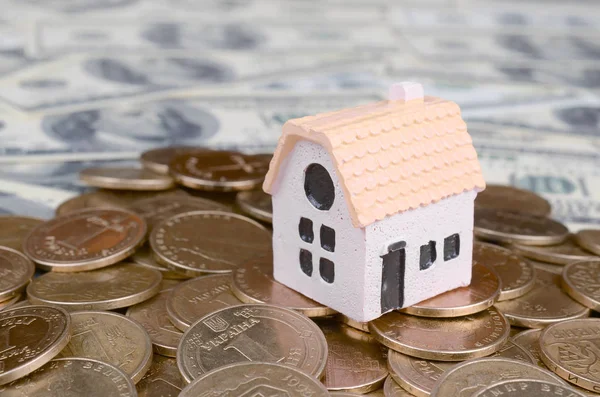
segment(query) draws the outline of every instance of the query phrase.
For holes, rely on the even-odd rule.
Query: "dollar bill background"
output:
[[[600,6],[590,2],[498,2],[479,0],[380,1],[220,0],[101,0],[73,1],[1,0],[0,27],[0,212],[49,217],[60,202],[85,190],[77,180],[79,169],[96,165],[134,162],[142,150],[168,145],[197,145],[259,153],[273,150],[284,120],[383,99],[391,81],[416,80],[423,83],[426,93],[454,100],[461,106],[488,182],[514,185],[537,192],[552,202],[553,215],[574,230],[600,224],[600,98]]]

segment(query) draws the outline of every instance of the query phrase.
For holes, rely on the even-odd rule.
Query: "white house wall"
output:
[[[342,189],[330,155],[322,146],[308,141],[300,141],[282,163],[276,183],[273,190],[273,235],[274,279],[306,295],[319,302],[353,317],[362,313],[364,298],[365,234],[364,229],[355,228],[352,224]],[[304,171],[312,163],[319,163],[327,169],[335,185],[335,200],[329,211],[321,211],[311,205],[304,193]],[[321,248],[319,232],[322,223],[336,230],[336,239],[335,252],[331,253]],[[335,280],[331,285],[322,279],[319,272],[319,257],[324,257],[333,261],[335,265]],[[310,244],[301,240],[298,228],[300,217],[310,218],[313,222],[314,241]],[[301,247],[312,252],[313,260],[313,270],[311,278],[301,270],[299,262],[299,251]]]
[[[445,291],[469,284],[471,279],[474,200],[477,194],[472,191],[444,199],[437,203],[399,214],[371,224],[366,228],[367,246],[366,254],[368,270],[365,277],[365,310],[366,318],[378,318],[381,309],[380,302],[382,263],[381,256],[385,254],[390,243],[401,241],[405,241],[406,263],[405,271],[404,308]],[[431,241],[436,241],[437,259],[431,267],[425,270],[420,270],[420,246]],[[460,252],[458,257],[444,262],[444,238],[456,233],[460,234]]]

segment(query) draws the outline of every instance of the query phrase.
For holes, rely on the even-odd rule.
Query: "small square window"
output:
[[[320,237],[321,247],[325,250],[331,252],[335,252],[335,230],[327,226],[322,225],[320,229]]]
[[[300,219],[299,228],[299,234],[302,240],[308,243],[312,243],[314,239],[313,224],[312,220],[303,217]]]
[[[429,243],[420,247],[420,270],[425,270],[431,267],[437,258],[436,245],[436,241],[429,241]]]
[[[312,253],[309,251],[304,249],[300,249],[299,259],[300,263],[301,270],[308,276],[312,276],[313,268],[312,257]]]
[[[459,234],[454,234],[444,239],[444,262],[455,258],[459,256],[460,252],[460,238]]]
[[[334,268],[334,262],[325,258],[320,258],[319,269],[321,277],[323,280],[330,284],[334,282],[335,273]]]

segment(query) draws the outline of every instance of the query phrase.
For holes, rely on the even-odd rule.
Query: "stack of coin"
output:
[[[273,280],[270,197],[259,189],[271,157],[193,147],[154,149],[142,155],[140,169],[84,169],[81,180],[99,189],[70,199],[58,208],[56,218],[47,221],[23,217],[0,216],[0,336],[0,394],[4,396],[37,395],[136,396],[190,396],[234,388],[238,394],[284,389],[291,396],[345,396],[361,394],[376,397],[495,395],[519,387],[562,395],[587,396],[600,389],[595,364],[600,319],[587,318],[593,310],[600,310],[600,231],[587,230],[572,234],[559,223],[548,218],[551,208],[548,202],[533,193],[505,186],[491,186],[477,198],[475,235],[487,242],[476,241],[473,251],[473,277],[470,285],[385,315],[369,323],[355,322]]]

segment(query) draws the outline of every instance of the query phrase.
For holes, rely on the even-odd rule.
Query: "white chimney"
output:
[[[395,83],[390,86],[389,93],[389,100],[398,100],[409,101],[415,99],[423,99],[424,91],[422,85],[418,83],[412,82],[401,82],[399,83]]]

